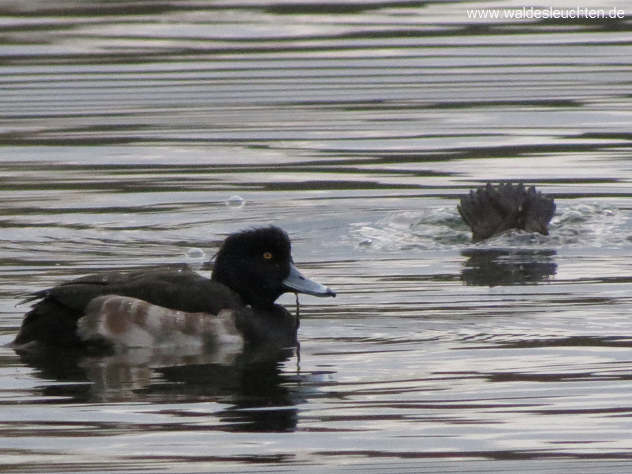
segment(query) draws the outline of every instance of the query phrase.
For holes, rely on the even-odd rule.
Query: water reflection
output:
[[[630,133],[630,21],[471,20],[462,1],[296,2],[52,2],[4,2],[3,11],[1,174],[3,214],[0,243],[4,257],[0,281],[3,337],[16,332],[22,317],[15,295],[44,288],[62,279],[117,265],[125,268],[203,259],[193,246],[212,254],[225,234],[251,225],[276,223],[293,233],[311,272],[343,289],[335,305],[305,309],[302,372],[296,375],[290,351],[175,357],[140,352],[126,357],[55,353],[20,355],[27,368],[7,354],[0,365],[4,407],[0,448],[5,469],[24,472],[132,470],[211,471],[348,470],[368,465],[379,471],[451,471],[464,465],[436,466],[439,459],[467,461],[469,469],[484,472],[539,470],[583,472],[587,460],[629,458],[632,450],[628,406],[632,389],[629,341],[618,337],[630,333]],[[454,206],[459,195],[487,180],[529,180],[561,203],[547,239],[502,238],[474,248]],[[628,471],[619,461],[601,472]],[[577,460],[577,464],[551,465],[551,459]],[[493,7],[514,8],[510,0],[500,0]],[[556,285],[529,286],[553,277]],[[480,459],[515,460],[511,466]]]
[[[203,401],[214,401],[228,406],[222,411],[202,414],[216,416],[222,424],[221,429],[232,431],[289,431],[295,429],[297,420],[296,396],[285,386],[288,377],[281,373],[282,364],[294,355],[294,349],[271,346],[259,346],[232,353],[217,351],[185,355],[140,349],[105,355],[91,355],[82,351],[45,349],[18,352],[21,361],[38,370],[37,377],[58,382],[44,386],[41,390],[42,395],[67,398],[75,402],[127,402],[141,399],[169,403],[193,403]]]
[[[511,341],[497,341],[496,348],[512,348],[516,349],[525,348],[554,347],[611,347],[615,348],[632,347],[632,340],[630,337],[620,336],[571,336],[559,338],[526,338],[521,340]]]
[[[534,283],[547,279],[556,274],[557,266],[553,259],[556,254],[556,250],[546,249],[541,250],[525,249],[465,249],[461,254],[469,258],[463,263],[464,267],[461,273],[461,279],[466,285],[479,286],[485,286],[516,285]]]

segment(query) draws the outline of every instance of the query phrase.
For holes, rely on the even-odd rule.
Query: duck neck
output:
[[[239,278],[234,276],[232,272],[226,272],[221,270],[217,265],[211,276],[211,280],[223,284],[241,297],[245,304],[250,305],[253,309],[270,310],[276,307],[274,303],[279,295],[270,295],[264,289],[260,288],[260,282],[251,280],[246,277]]]

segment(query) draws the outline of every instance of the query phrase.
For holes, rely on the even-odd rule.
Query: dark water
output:
[[[632,22],[627,18],[574,20],[469,20],[465,9],[490,6],[486,3],[436,2],[160,2],[26,2],[0,3],[0,254],[0,343],[10,343],[28,306],[16,306],[25,294],[95,270],[181,262],[199,265],[213,255],[225,234],[245,227],[275,223],[292,235],[295,260],[305,273],[339,291],[335,301],[302,297],[300,363],[293,351],[202,354],[166,354],[144,351],[103,358],[61,352],[21,358],[10,348],[0,348],[0,464],[3,471],[294,471],[467,472],[514,471],[626,472],[632,451],[632,297]],[[548,237],[514,233],[473,246],[455,208],[458,196],[484,181],[521,179],[556,198],[557,211]],[[626,3],[601,0],[590,7],[625,9]],[[492,6],[516,8],[504,0]],[[293,308],[292,296],[280,300]]]

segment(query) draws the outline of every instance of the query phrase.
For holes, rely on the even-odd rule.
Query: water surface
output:
[[[628,471],[632,444],[630,283],[632,279],[631,26],[629,19],[570,21],[468,20],[466,8],[489,7],[488,3],[333,2],[329,3],[287,2],[138,3],[28,2],[1,4],[0,83],[0,252],[0,343],[11,342],[29,305],[17,305],[29,293],[96,270],[185,262],[201,269],[228,233],[251,226],[277,224],[291,233],[295,260],[303,272],[337,290],[337,299],[301,298],[300,361],[294,349],[239,353],[168,354],[137,350],[124,355],[97,357],[62,352],[20,356],[8,347],[0,348],[0,461],[5,471],[163,470],[168,471],[350,471],[359,469],[392,472],[569,470],[603,472]],[[556,198],[557,210],[549,236],[512,233],[475,245],[455,209],[460,195],[488,180],[524,180]],[[625,8],[625,3],[603,1],[590,6]],[[286,295],[280,301],[294,311],[294,297]],[[504,0],[494,7],[523,7]]]

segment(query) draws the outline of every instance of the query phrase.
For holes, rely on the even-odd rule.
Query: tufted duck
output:
[[[284,231],[276,227],[266,227],[238,232],[227,237],[217,254],[211,279],[203,277],[187,268],[155,268],[127,272],[113,271],[82,277],[34,294],[25,301],[39,300],[26,315],[13,347],[24,347],[36,343],[51,346],[145,346],[164,343],[187,344],[196,341],[216,343],[237,338],[245,343],[271,340],[288,345],[295,341],[298,324],[296,318],[274,301],[285,292],[304,293],[317,296],[336,296],[332,290],[303,276],[293,264],[290,240]]]
[[[548,235],[548,224],[555,213],[555,204],[553,198],[544,195],[532,186],[527,189],[520,182],[517,186],[510,183],[502,183],[495,187],[489,183],[484,187],[479,188],[462,198],[457,208],[463,219],[472,231],[472,241],[477,242],[511,229],[519,229]]]

